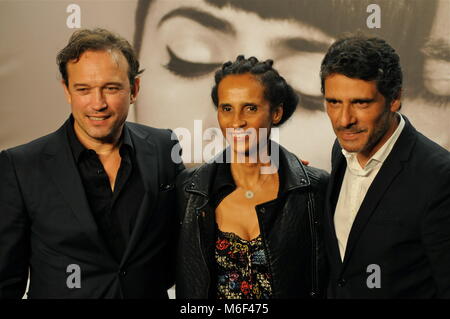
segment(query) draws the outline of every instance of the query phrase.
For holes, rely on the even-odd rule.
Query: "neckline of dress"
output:
[[[233,232],[227,232],[220,230],[222,229],[217,228],[219,232],[223,234],[228,237],[232,237],[237,239],[242,242],[246,243],[250,243],[255,242],[259,239],[261,238],[261,233],[257,236],[252,239],[248,240],[241,237],[235,233]]]

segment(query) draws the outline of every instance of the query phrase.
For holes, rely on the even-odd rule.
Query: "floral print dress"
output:
[[[269,269],[267,256],[262,239],[261,235],[251,240],[245,240],[233,233],[218,231],[218,233],[215,250],[215,257],[218,271],[217,294],[217,299],[269,299],[272,293],[271,280],[271,275]]]

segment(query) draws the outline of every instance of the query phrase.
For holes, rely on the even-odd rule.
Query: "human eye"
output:
[[[119,86],[107,86],[103,89],[108,93],[112,93],[112,94],[117,92],[121,89],[120,88]]]
[[[328,105],[332,106],[336,106],[338,105],[338,101],[335,99],[326,99],[327,106]]]
[[[252,113],[257,111],[258,109],[259,108],[255,105],[248,105],[247,104],[246,109],[248,112],[252,112]]]
[[[174,74],[182,77],[189,78],[193,78],[202,76],[210,73],[214,71],[219,68],[222,64],[214,63],[207,63],[191,62],[180,58],[173,52],[169,46],[165,46],[169,55],[169,61],[164,67]]]
[[[320,81],[311,81],[311,79],[316,77],[320,70],[321,62],[325,53],[298,51],[287,50],[285,58],[281,59],[277,65],[279,65],[278,70],[286,79],[289,79],[289,84],[294,88],[295,92],[299,98],[298,109],[304,109],[310,111],[324,111],[323,96],[321,90]],[[292,65],[296,65],[298,68],[292,68]],[[299,68],[302,69],[302,72],[297,72]]]
[[[232,110],[231,106],[227,105],[222,105],[221,108],[222,111],[225,112],[230,112]]]
[[[318,96],[308,95],[304,94],[299,91],[296,91],[297,96],[298,94],[299,100],[299,107],[301,107],[307,110],[314,111],[324,111],[323,98]]]
[[[75,92],[81,95],[85,95],[89,93],[89,88],[85,87],[76,87],[75,90]]]
[[[354,105],[356,105],[356,107],[361,108],[367,108],[370,104],[371,101],[369,100],[356,100],[355,102],[354,100]]]

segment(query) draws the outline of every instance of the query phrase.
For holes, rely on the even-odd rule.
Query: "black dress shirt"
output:
[[[134,227],[139,210],[145,193],[144,185],[136,161],[135,151],[131,137],[125,125],[123,131],[121,138],[121,145],[119,151],[121,158],[121,163],[115,181],[114,192],[111,188],[108,176],[98,156],[94,150],[85,148],[80,142],[76,135],[72,124],[68,130],[69,143],[84,187],[87,200],[94,218],[101,234],[111,252],[119,263],[124,253]]]

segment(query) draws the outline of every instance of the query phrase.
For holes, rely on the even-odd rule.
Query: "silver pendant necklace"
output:
[[[250,191],[252,190],[247,190],[245,193],[245,197],[248,199],[250,199],[254,197],[254,192]]]
[[[249,190],[251,189],[248,189],[244,191],[244,194],[245,198],[249,199],[249,200],[255,197],[255,191]],[[263,185],[267,182],[266,181],[270,179],[270,176],[267,176],[258,187],[258,189],[263,189]],[[245,187],[240,186],[243,188]]]

